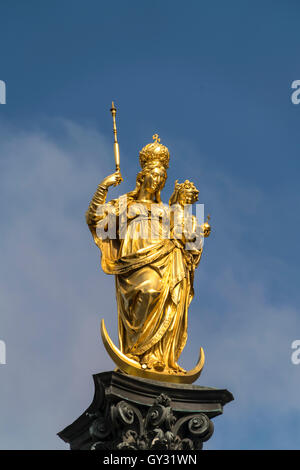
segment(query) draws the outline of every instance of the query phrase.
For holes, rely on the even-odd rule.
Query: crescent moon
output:
[[[104,319],[102,319],[101,326],[101,334],[103,343],[108,354],[120,370],[130,375],[142,378],[174,383],[191,384],[197,380],[201,373],[205,362],[205,357],[203,347],[200,348],[199,357],[197,364],[193,369],[184,373],[179,372],[172,374],[145,369],[143,369],[139,363],[129,358],[117,348],[109,336],[105,326]]]

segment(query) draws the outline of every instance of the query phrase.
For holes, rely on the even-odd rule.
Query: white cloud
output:
[[[117,321],[113,278],[103,274],[100,268],[100,255],[85,224],[84,213],[91,197],[102,177],[114,170],[111,145],[95,130],[62,120],[54,120],[45,126],[51,133],[33,130],[22,131],[2,128],[0,138],[1,267],[0,272],[0,338],[7,344],[7,365],[0,367],[0,446],[4,449],[67,448],[55,434],[77,418],[91,402],[93,393],[91,374],[114,368],[101,343],[99,329],[100,319],[104,316],[111,336],[116,339]],[[288,304],[273,303],[270,297],[268,286],[273,265],[284,268],[284,260],[242,249],[246,246],[245,235],[264,202],[264,192],[257,188],[245,188],[226,175],[203,166],[204,156],[193,173],[195,182],[201,181],[201,197],[212,212],[213,235],[206,241],[204,256],[195,279],[195,296],[190,311],[189,341],[180,361],[187,367],[192,367],[197,358],[198,348],[202,344],[206,352],[206,366],[198,384],[230,389],[237,399],[225,408],[223,417],[217,418],[215,435],[206,446],[211,448],[246,447],[248,441],[254,442],[252,433],[263,434],[262,441],[274,447],[296,446],[296,438],[291,433],[298,429],[291,418],[298,408],[299,369],[290,362],[290,343],[300,335],[300,324],[298,312],[292,301]],[[178,162],[177,172],[185,177],[185,162]],[[276,416],[286,425],[275,427],[274,421]]]
[[[56,433],[88,406],[93,392],[91,374],[112,368],[112,363],[106,356],[100,340],[99,327],[101,317],[114,312],[113,297],[113,280],[101,273],[99,253],[85,224],[84,213],[91,197],[102,177],[110,171],[108,157],[113,152],[100,134],[69,122],[59,121],[54,124],[64,135],[60,140],[40,132],[22,132],[2,131],[0,148],[1,162],[0,184],[2,221],[1,226],[1,262],[0,281],[1,303],[0,336],[7,343],[7,365],[1,367],[0,413],[1,417],[0,432],[1,448],[66,448],[56,437]],[[14,428],[13,436],[8,430]]]

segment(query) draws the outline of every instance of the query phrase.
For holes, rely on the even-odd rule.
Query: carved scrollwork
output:
[[[128,439],[124,437],[129,430],[133,431],[139,435],[143,434],[143,418],[141,413],[136,407],[123,400],[114,405],[111,406],[111,412],[112,432],[115,438],[120,438],[121,440]]]
[[[198,449],[203,447],[203,442],[207,441],[213,434],[214,428],[212,421],[208,417],[205,413],[198,413],[200,414],[191,415],[182,418],[178,420],[174,427],[173,432],[180,436],[185,437],[193,442],[194,448]]]
[[[170,406],[171,400],[167,395],[161,394],[154,402],[154,403],[148,412],[146,418],[145,427],[146,429],[161,428],[166,431],[171,431],[173,425],[176,420],[173,414],[172,410]]]
[[[197,437],[204,437],[210,430],[210,425],[211,421],[209,419],[205,414],[202,413],[198,415],[191,418],[188,422],[188,428],[191,434],[195,435]]]
[[[167,415],[168,410],[162,406],[160,405],[153,405],[149,411],[146,418],[146,428],[155,428],[161,425],[165,422]]]
[[[90,434],[94,439],[101,440],[106,438],[111,432],[111,428],[108,423],[104,416],[98,416],[93,422],[89,429]]]
[[[125,401],[120,401],[116,406],[116,414],[117,412],[119,418],[123,423],[128,425],[133,423],[134,421],[135,414],[133,408]]]
[[[166,395],[162,394],[155,399],[153,405],[148,409],[142,406],[140,409],[125,400],[122,400],[116,403],[112,403],[107,400],[105,406],[102,404],[100,409],[96,413],[88,414],[93,420],[89,427],[89,431],[92,441],[90,448],[94,450],[103,449],[141,449],[182,450],[188,450],[201,449],[204,441],[208,440],[213,432],[213,425],[209,418],[205,414],[201,413],[185,416],[178,419],[171,407],[171,399]]]

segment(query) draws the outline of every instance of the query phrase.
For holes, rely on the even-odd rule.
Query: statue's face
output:
[[[151,193],[154,193],[163,188],[165,184],[166,179],[166,175],[164,169],[159,167],[157,167],[146,173],[145,177],[144,175],[143,186],[144,188]]]
[[[190,190],[183,190],[185,191],[180,191],[178,199],[179,204],[183,205],[188,204],[192,204],[198,200],[198,196],[194,191]]]

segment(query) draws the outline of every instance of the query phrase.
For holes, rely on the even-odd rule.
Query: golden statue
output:
[[[86,214],[86,220],[94,239],[102,254],[102,268],[105,273],[115,275],[118,316],[119,348],[114,345],[108,335],[102,319],[102,336],[105,347],[120,370],[131,375],[171,382],[192,383],[199,377],[204,364],[204,353],[201,347],[199,361],[192,371],[185,371],[178,363],[178,359],[186,343],[188,308],[193,297],[194,270],[198,266],[202,254],[203,238],[210,234],[210,226],[207,222],[199,226],[195,216],[190,214],[185,217],[185,206],[192,204],[198,199],[198,191],[192,182],[186,181],[180,185],[176,180],[174,191],[167,206],[161,200],[161,193],[166,181],[170,155],[168,148],[161,144],[157,133],[153,137],[153,142],[145,146],[139,153],[141,169],[136,178],[136,186],[134,190],[106,203],[108,188],[113,185],[118,185],[122,181],[115,121],[115,108],[113,104],[112,111],[114,122],[116,172],[106,177],[99,185]]]

